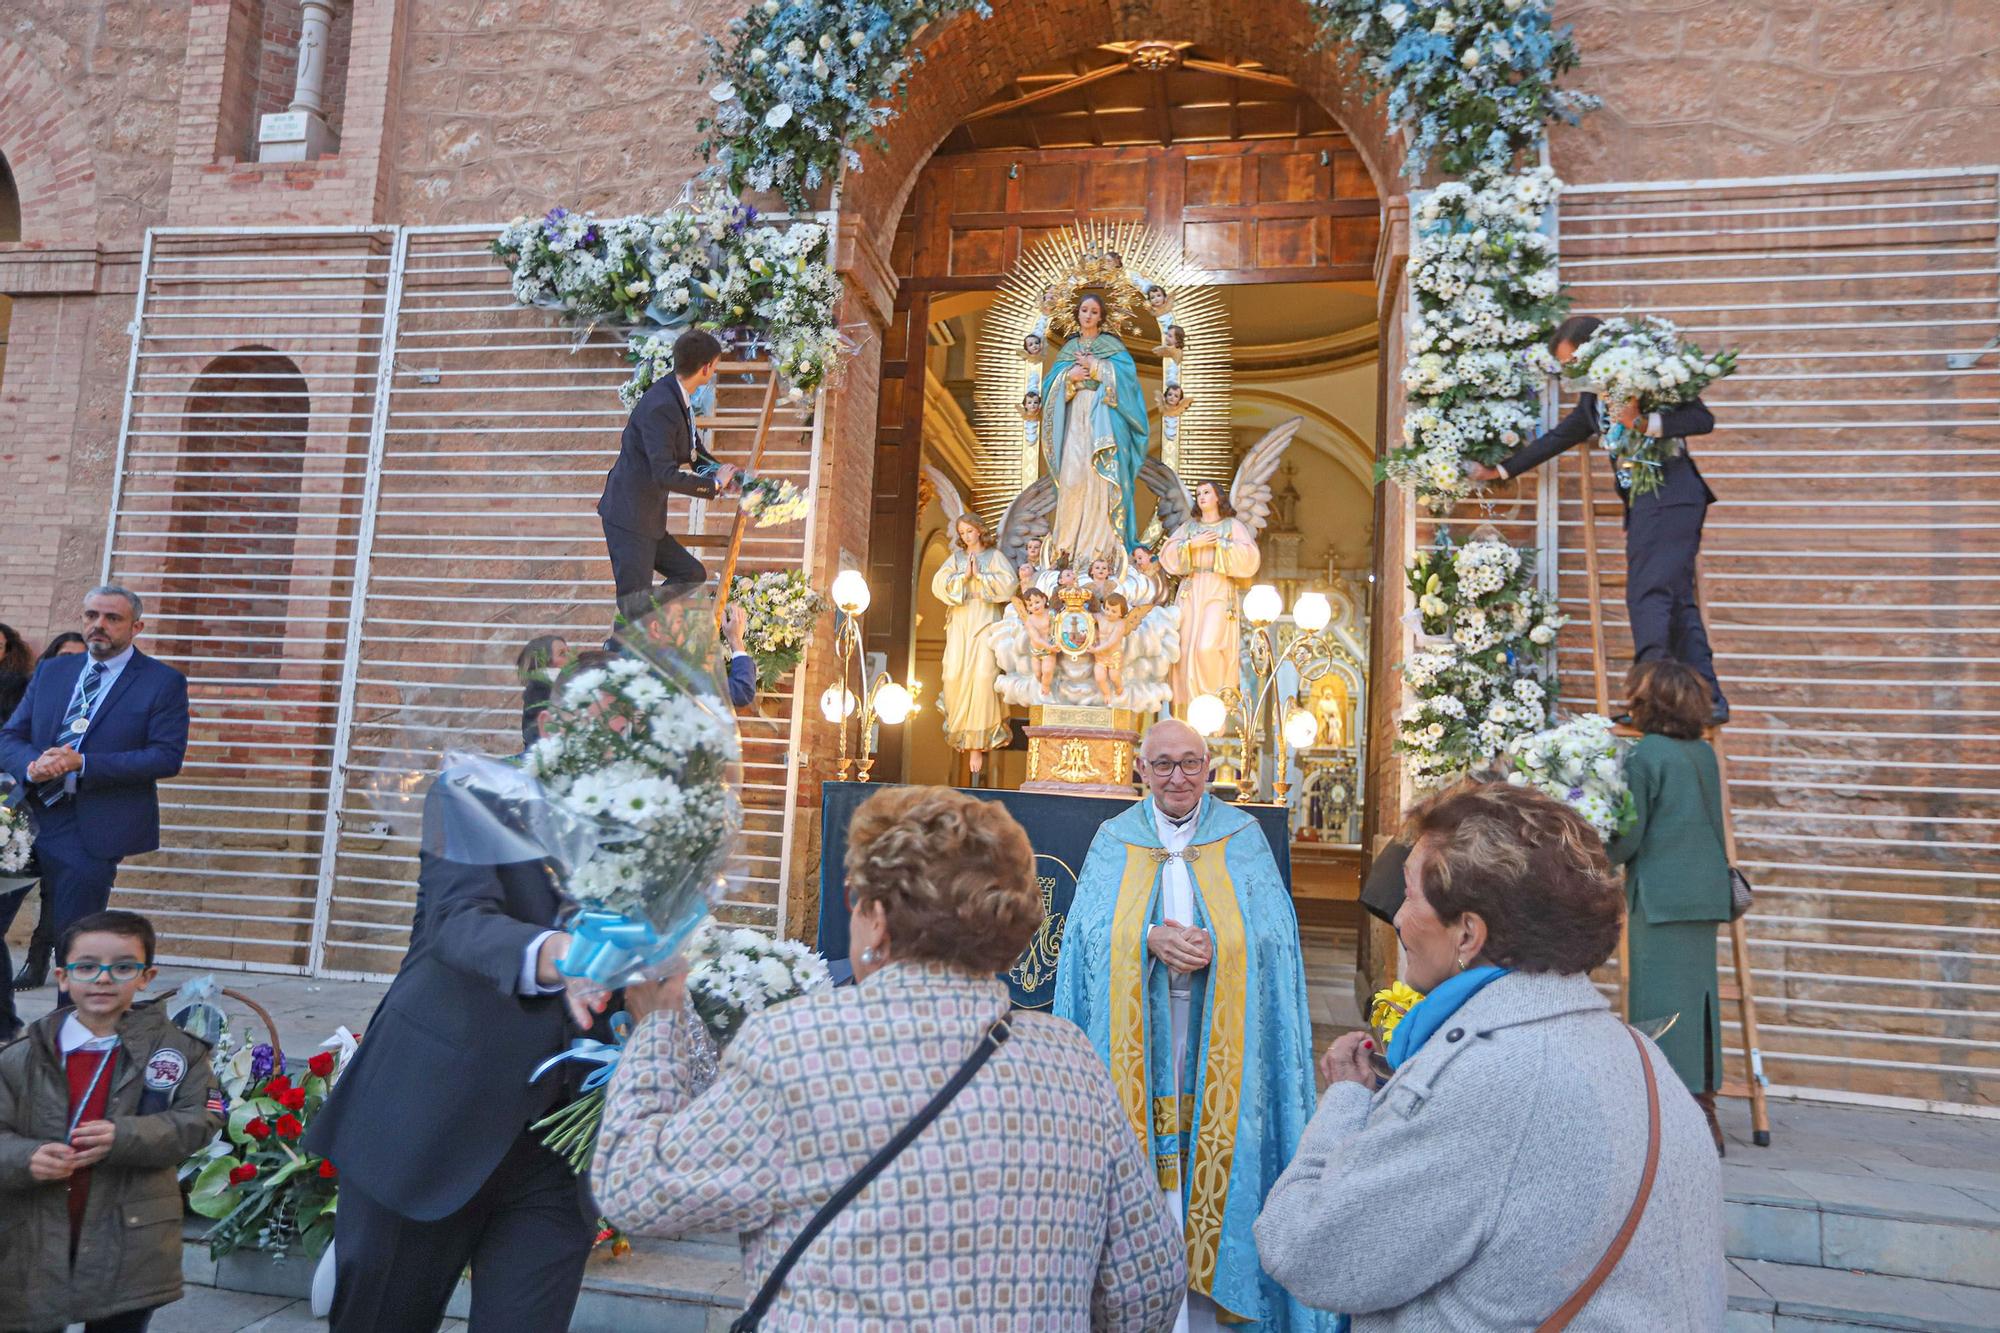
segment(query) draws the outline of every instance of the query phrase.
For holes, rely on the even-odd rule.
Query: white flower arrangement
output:
[[[1611,722],[1599,714],[1584,714],[1549,729],[1513,738],[1506,747],[1511,766],[1507,780],[1514,785],[1534,787],[1573,807],[1607,843],[1629,824],[1635,811],[1624,771],[1625,746],[1614,735]]]
[[[729,601],[742,606],[747,614],[744,646],[757,664],[760,688],[769,689],[800,663],[816,622],[828,605],[801,570],[733,576],[728,593]]]
[[[1538,642],[1552,642],[1564,621],[1553,600],[1532,586],[1529,555],[1484,531],[1461,545],[1443,541],[1437,549],[1420,554],[1405,571],[1414,600],[1417,646],[1400,670],[1413,700],[1400,721],[1397,745],[1419,790],[1432,789],[1496,759],[1513,739],[1546,728],[1554,685],[1544,669]]]
[[[746,330],[764,347],[795,398],[809,394],[832,378],[848,345],[835,319],[842,292],[823,225],[804,222],[782,227],[759,222],[756,211],[720,190],[711,190],[692,204],[663,215],[598,219],[557,208],[538,219],[516,218],[497,237],[492,248],[509,268],[516,301],[561,312],[577,323],[611,325],[628,330],[626,355],[636,371],[620,393],[628,407],[671,366],[671,348],[679,332],[688,325]]]
[[[842,169],[861,169],[860,144],[881,143],[879,129],[897,115],[908,75],[919,57],[911,48],[918,33],[969,9],[990,17],[987,0],[854,0],[830,6],[814,0],[764,0],[730,23],[728,42],[708,38],[709,62],[704,76],[715,111],[697,123],[708,135],[701,148],[733,190],[777,191],[794,210],[809,207],[811,193],[832,182]]]
[[[595,852],[573,868],[565,888],[585,909],[614,913],[653,924],[677,921],[707,901],[743,821],[736,783],[741,748],[733,721],[716,701],[676,687],[651,662],[623,655],[600,668],[583,671],[562,685],[544,719],[542,737],[527,751],[526,766],[553,805],[596,826]]]
[[[1712,383],[1734,372],[1736,355],[1732,350],[1711,354],[1681,339],[1677,326],[1662,318],[1647,317],[1634,321],[1623,318],[1608,319],[1579,347],[1563,372],[1565,378],[1581,383],[1600,396],[1608,416],[1614,405],[1635,403],[1642,414],[1687,404]],[[1674,442],[1613,424],[1604,437],[1621,485],[1636,497],[1657,489]]]
[[[19,874],[27,867],[33,848],[35,834],[25,807],[0,806],[0,874]]]
[[[686,955],[691,963],[686,986],[689,999],[719,1049],[730,1041],[746,1017],[781,1002],[830,987],[833,981],[824,959],[805,945],[791,940],[773,939],[754,929],[726,927],[712,921],[705,922],[689,939]]]
[[[1433,512],[1443,512],[1472,493],[1466,463],[1497,463],[1532,438],[1539,421],[1541,384],[1556,368],[1543,343],[1563,309],[1551,249],[1539,226],[1562,184],[1546,167],[1522,173],[1440,185],[1417,211],[1410,274],[1415,297],[1402,380],[1407,399],[1402,442],[1381,464],[1381,475],[1406,488]]]
[[[1581,112],[1598,106],[1598,98],[1557,88],[1556,81],[1579,62],[1569,28],[1553,26],[1547,0],[1307,0],[1326,41],[1342,41],[1358,54],[1358,68],[1376,90],[1386,90],[1385,107],[1390,121],[1403,131],[1409,144],[1403,174],[1415,180],[1436,157],[1444,174],[1457,175],[1506,170],[1522,153],[1532,153],[1544,142],[1547,122],[1559,117],[1573,123]]]

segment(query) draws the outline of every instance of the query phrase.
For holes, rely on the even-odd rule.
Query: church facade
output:
[[[621,422],[619,352],[512,305],[488,244],[507,220],[559,207],[606,215],[666,210],[702,168],[705,38],[724,36],[739,7],[570,0],[25,0],[0,38],[0,468],[0,618],[38,642],[70,626],[81,593],[110,573],[155,596],[150,637],[206,698],[176,819],[190,841],[132,869],[136,906],[163,913],[185,956],[346,975],[393,967],[411,853],[392,833],[395,780],[469,699],[504,695],[495,653],[589,602],[597,569],[584,490]],[[2000,864],[1991,815],[2000,763],[2000,588],[2000,392],[2000,11],[1965,0],[1870,4],[1563,0],[1584,64],[1565,81],[1604,105],[1551,137],[1550,165],[1567,184],[1554,234],[1577,310],[1654,310],[1746,353],[1701,462],[1723,501],[1709,519],[1704,595],[1737,717],[1729,732],[1739,854],[1760,887],[1750,951],[1772,1081],[1784,1087],[1992,1106],[2000,1092]],[[1338,489],[1345,518],[1292,567],[1344,568],[1369,626],[1361,843],[1380,838],[1406,792],[1393,751],[1407,555],[1439,534],[1491,524],[1536,549],[1572,621],[1558,649],[1567,700],[1589,701],[1593,599],[1617,657],[1623,607],[1585,579],[1584,529],[1600,512],[1605,550],[1619,546],[1609,486],[1584,504],[1568,471],[1439,518],[1367,483],[1373,459],[1399,437],[1411,198],[1400,146],[1336,47],[1319,47],[1306,5],[1001,3],[927,31],[905,105],[821,206],[845,295],[841,329],[856,350],[816,404],[775,410],[771,465],[814,490],[811,524],[747,546],[749,567],[862,568],[877,591],[866,643],[895,675],[916,674],[935,616],[923,599],[929,500],[918,464],[977,450],[976,415],[953,408],[946,342],[1038,236],[1095,218],[1148,225],[1237,288],[1286,287],[1357,302],[1346,326],[1261,334],[1235,373],[1313,387],[1245,393],[1235,425],[1251,434],[1290,399],[1326,418],[1301,513]],[[839,669],[826,633],[792,687],[747,725],[761,920],[803,932],[813,909],[818,782],[834,776],[835,736],[815,704]],[[885,740],[877,778],[928,773],[913,734],[934,710]],[[1038,91],[1100,69],[1128,101]],[[764,386],[745,379],[720,404],[746,430]],[[1230,92],[1178,99],[1167,80],[1196,69]]]

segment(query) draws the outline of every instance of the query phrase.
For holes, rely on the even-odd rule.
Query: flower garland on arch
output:
[[[729,22],[729,42],[708,38],[709,61],[704,77],[716,110],[697,124],[707,135],[701,149],[733,191],[776,191],[794,209],[805,209],[813,192],[837,179],[842,169],[861,170],[860,145],[881,145],[880,129],[897,115],[911,69],[922,59],[913,47],[919,32],[970,9],[987,18],[992,14],[987,0],[853,0],[826,5],[814,0],[762,0],[744,16]]]
[[[1484,531],[1461,545],[1442,535],[1436,549],[1420,553],[1405,570],[1415,605],[1416,648],[1400,668],[1413,700],[1400,718],[1396,750],[1405,756],[1413,782],[1420,791],[1437,788],[1458,775],[1493,762],[1516,737],[1548,727],[1555,680],[1545,665],[1547,652],[1565,621],[1553,598],[1532,586],[1530,554]]]
[[[685,326],[747,329],[768,347],[769,355],[796,398],[809,395],[834,375],[846,343],[835,319],[842,287],[831,263],[828,230],[815,222],[780,226],[759,222],[757,211],[718,189],[662,215],[601,219],[557,207],[540,218],[516,218],[493,243],[492,249],[510,269],[512,293],[518,302],[556,311],[584,326],[609,325],[627,332],[626,358],[634,364],[633,378],[619,390],[628,407],[671,365],[671,345]]]
[[[1521,155],[1539,150],[1549,122],[1558,118],[1574,123],[1582,112],[1600,105],[1596,97],[1557,88],[1557,80],[1580,62],[1569,27],[1554,27],[1547,0],[1306,0],[1327,42],[1344,41],[1352,46],[1360,70],[1375,91],[1385,91],[1388,121],[1405,132],[1408,147],[1402,174],[1415,180],[1435,161],[1447,176],[1506,172]]]
[[[1380,475],[1408,489],[1432,512],[1445,512],[1472,492],[1466,462],[1498,463],[1532,437],[1539,420],[1541,384],[1557,367],[1543,344],[1569,303],[1560,290],[1553,249],[1540,224],[1562,185],[1546,167],[1518,174],[1442,185],[1428,196],[1416,212],[1410,269],[1413,296],[1402,380],[1407,402],[1402,443],[1379,464]]]

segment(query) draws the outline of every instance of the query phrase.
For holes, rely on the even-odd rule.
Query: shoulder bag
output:
[[[776,1299],[794,1265],[828,1224],[884,1170],[962,1091],[992,1054],[1012,1036],[1006,1014],[990,1025],[982,1039],[953,1076],[907,1124],[822,1205],[783,1254],[741,1316],[729,1325],[730,1333],[752,1333]]]
[[[1627,1031],[1639,1053],[1647,1091],[1649,1123],[1647,1148],[1642,1174],[1635,1197],[1621,1226],[1604,1254],[1583,1283],[1548,1319],[1538,1326],[1537,1333],[1560,1333],[1591,1300],[1618,1264],[1637,1230],[1650,1197],[1657,1170],[1661,1138],[1660,1104],[1656,1078],[1644,1040],[1636,1030],[1627,1025]]]
[[[1730,862],[1727,867],[1731,894],[1730,921],[1740,920],[1748,911],[1753,902],[1753,889],[1749,880],[1737,866]],[[1704,812],[1720,842],[1727,850],[1729,841],[1716,823],[1713,811],[1720,806],[1720,797],[1712,806],[1708,801],[1707,784],[1697,761],[1693,764],[1697,784],[1701,790]]]

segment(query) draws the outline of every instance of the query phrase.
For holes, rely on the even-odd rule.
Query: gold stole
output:
[[[1247,948],[1241,909],[1226,864],[1226,837],[1207,844],[1187,863],[1208,915],[1214,946],[1209,1002],[1206,1009],[1206,1059],[1197,1134],[1191,1152],[1185,1231],[1190,1289],[1211,1295],[1236,1143],[1242,1092],[1247,996]],[[1193,1098],[1151,1097],[1146,1056],[1145,937],[1154,887],[1163,868],[1151,848],[1127,844],[1125,865],[1113,918],[1108,1022],[1110,1071],[1128,1121],[1149,1155],[1153,1154],[1155,1121],[1163,1132],[1178,1133],[1185,1123],[1183,1105]],[[1163,1191],[1181,1188],[1181,1166],[1177,1156],[1154,1157],[1158,1182]]]

